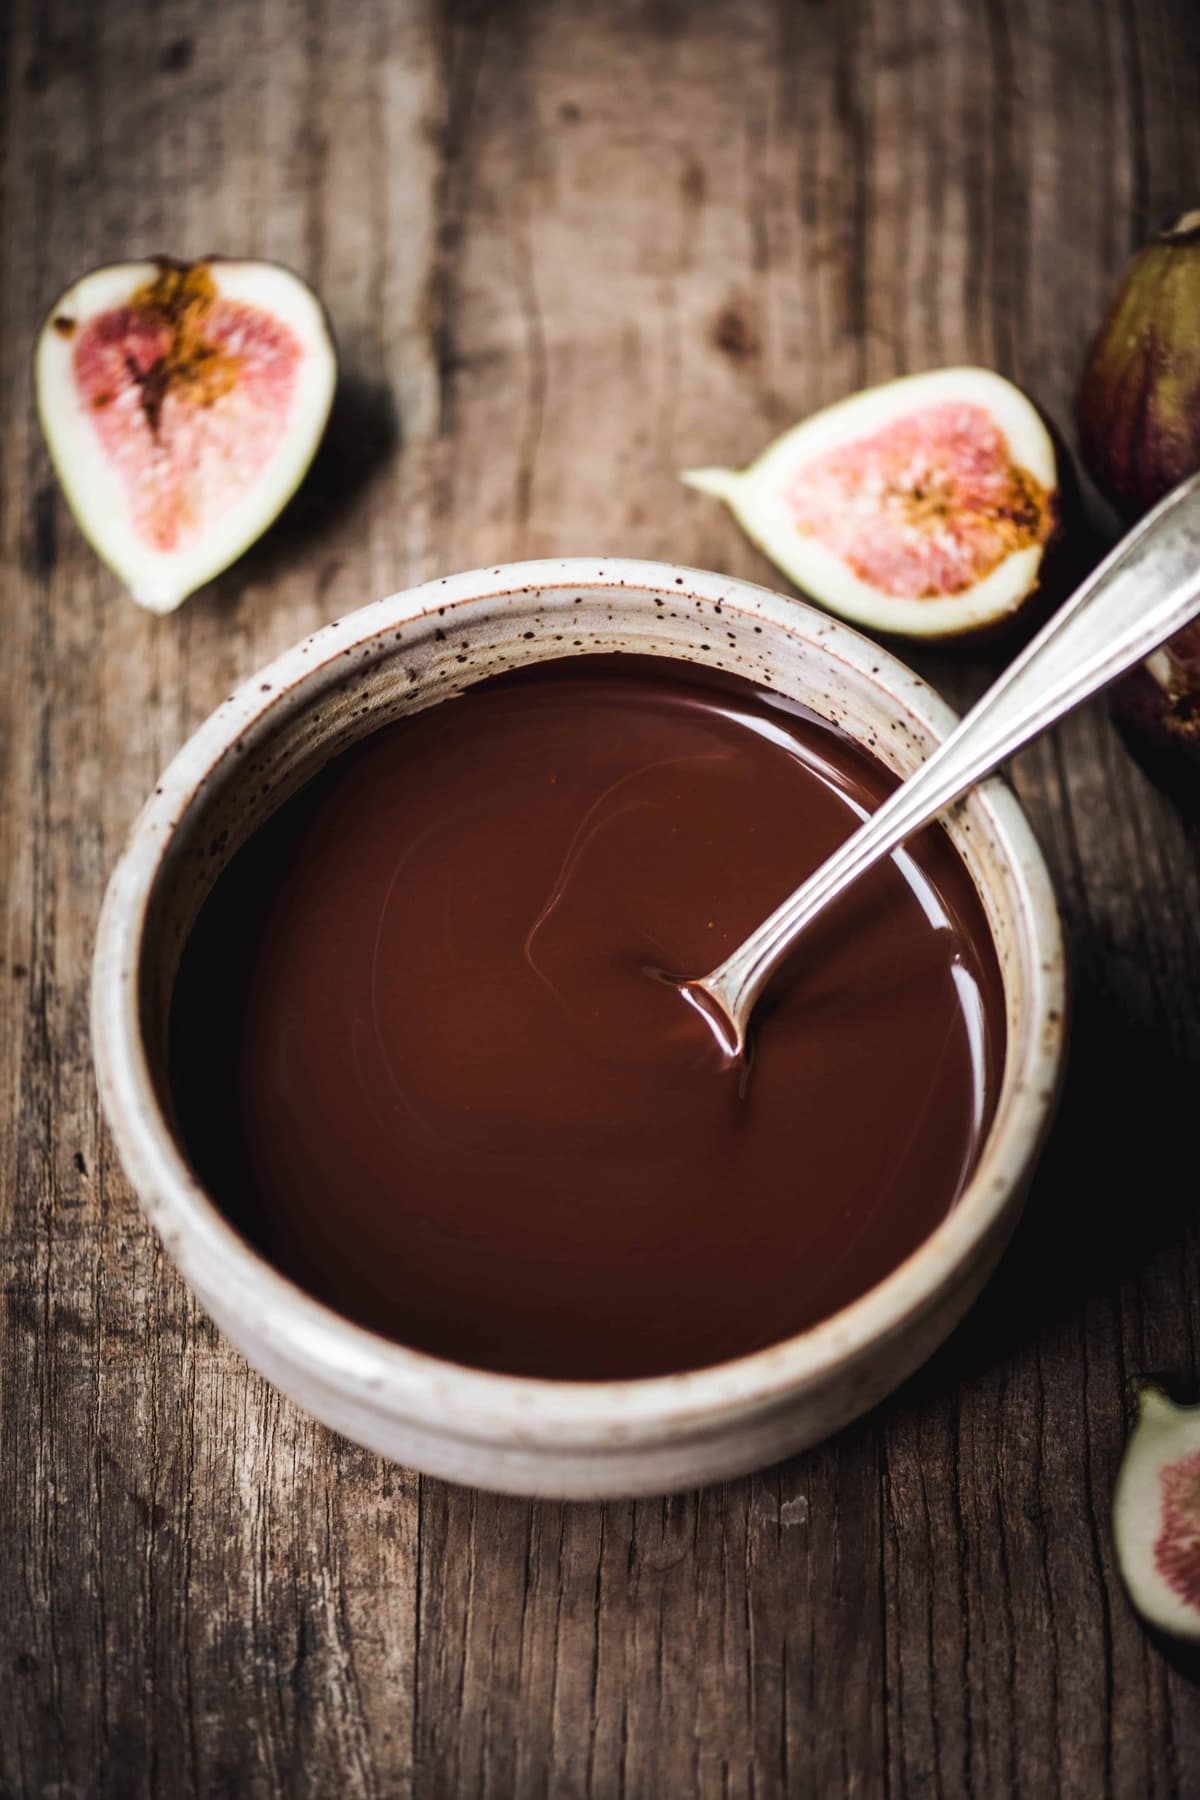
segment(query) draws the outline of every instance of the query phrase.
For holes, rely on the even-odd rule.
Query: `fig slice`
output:
[[[745,471],[711,468],[687,471],[684,482],[727,501],[745,532],[793,583],[821,605],[870,630],[927,638],[953,637],[993,627],[1017,611],[1039,586],[1046,549],[1059,526],[1060,486],[1054,444],[1036,409],[1020,390],[990,370],[961,366],[910,376],[859,393],[804,420],[778,439]]]
[[[1114,1537],[1119,1567],[1133,1603],[1148,1624],[1177,1637],[1200,1639],[1200,1405],[1177,1405],[1157,1383],[1146,1381],[1138,1387],[1138,1418],[1128,1441],[1114,1491],[1113,1510]]]
[[[34,370],[43,432],[63,490],[85,536],[140,604],[158,613],[166,613],[241,555],[275,518],[303,478],[319,443],[330,411],[336,378],[335,354],[322,306],[301,279],[278,264],[214,259],[189,264],[164,259],[107,266],[81,277],[56,302],[38,339]]]

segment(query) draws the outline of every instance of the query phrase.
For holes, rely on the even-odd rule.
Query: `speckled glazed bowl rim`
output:
[[[1027,952],[1019,1005],[1027,1024],[1009,1053],[995,1118],[976,1169],[954,1209],[926,1240],[879,1284],[836,1315],[792,1338],[739,1359],[674,1375],[621,1381],[564,1382],[484,1372],[412,1350],[357,1326],[306,1294],[256,1253],[225,1220],[187,1165],[160,1104],[143,1036],[139,982],[147,913],[164,858],[185,816],[244,734],[266,721],[294,688],[351,651],[464,602],[497,601],[521,592],[636,590],[747,614],[769,632],[784,633],[885,692],[899,713],[937,740],[948,733],[956,715],[924,682],[880,646],[813,608],[750,583],[677,565],[626,559],[579,558],[510,564],[443,578],[364,607],[313,634],[242,684],[180,750],[142,811],[110,881],[98,930],[92,992],[93,1041],[101,1096],[125,1172],[180,1271],[201,1292],[219,1282],[224,1309],[246,1319],[246,1334],[303,1372],[312,1392],[345,1395],[378,1415],[486,1444],[579,1452],[718,1432],[735,1420],[763,1415],[889,1352],[887,1346],[985,1257],[1015,1208],[1053,1113],[1064,1056],[1064,956],[1054,894],[1039,848],[1014,795],[995,778],[974,792],[1018,900],[1014,927]]]

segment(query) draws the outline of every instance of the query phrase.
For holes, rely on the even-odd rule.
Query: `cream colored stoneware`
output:
[[[711,573],[647,562],[575,559],[517,564],[450,577],[366,607],[297,645],[228,698],[174,760],[140,816],[108,889],[99,929],[93,983],[93,1031],[101,1097],[127,1177],[185,1279],[246,1359],[299,1405],[355,1440],[435,1476],[512,1492],[586,1498],[666,1492],[749,1471],[825,1437],[884,1397],[943,1340],[978,1294],[1011,1234],[1053,1107],[1063,1059],[1064,958],[1053,893],[1036,843],[1010,791],[993,779],[952,813],[949,829],[979,888],[1000,956],[1006,991],[1008,1054],[995,1120],[969,1189],[933,1235],[880,1285],[825,1323],[760,1353],[707,1369],[645,1381],[575,1384],[498,1376],[443,1362],[372,1335],[318,1304],[260,1259],[225,1222],[193,1175],[175,1137],[164,1071],[167,1014],[180,947],[216,876],[245,838],[330,756],[384,722],[448,699],[491,672],[550,657],[637,650],[735,671],[812,707],[904,774],[952,727],[951,710],[901,663],[853,631],[797,601]]]

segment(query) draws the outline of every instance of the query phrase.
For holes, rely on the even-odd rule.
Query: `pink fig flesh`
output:
[[[279,265],[218,259],[189,264],[160,260],[111,265],[83,276],[61,296],[39,336],[35,359],[39,415],[59,479],[83,532],[141,604],[165,613],[239,557],[280,512],[306,472],[328,420],[336,378],[336,360],[323,309],[304,281]]]
[[[1006,629],[1046,588],[1047,555],[1060,539],[1061,477],[1053,440],[1028,396],[992,370],[956,366],[907,376],[851,396],[803,420],[772,443],[746,469],[700,468],[684,473],[688,485],[726,501],[749,538],[810,598],[868,630],[942,640]]]
[[[1200,1406],[1175,1404],[1157,1383],[1142,1382],[1137,1393],[1138,1418],[1126,1446],[1113,1495],[1113,1529],[1118,1561],[1131,1600],[1148,1623],[1163,1631],[1185,1638],[1200,1639]]]
[[[1162,1468],[1160,1472],[1161,1499],[1161,1528],[1154,1546],[1155,1566],[1167,1585],[1183,1604],[1200,1614],[1200,1452],[1196,1452]]]
[[[297,335],[284,323],[253,306],[221,297],[206,264],[165,268],[121,305],[90,318],[80,329],[73,353],[74,376],[105,450],[125,481],[136,530],[147,544],[160,551],[172,551],[191,543],[224,514],[260,473],[286,423],[302,352]]]
[[[798,530],[812,536],[844,560],[861,580],[887,595],[914,599],[957,595],[977,585],[1015,551],[1047,543],[1055,524],[1054,498],[1030,473],[1014,464],[1004,437],[990,414],[979,404],[944,402],[900,418],[872,435],[798,465],[785,490]]]

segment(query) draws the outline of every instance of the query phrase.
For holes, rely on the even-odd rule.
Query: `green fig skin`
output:
[[[1185,214],[1133,257],[1091,347],[1078,392],[1077,418],[1083,462],[1103,494],[1124,517],[1138,518],[1200,465],[1200,209]]]

